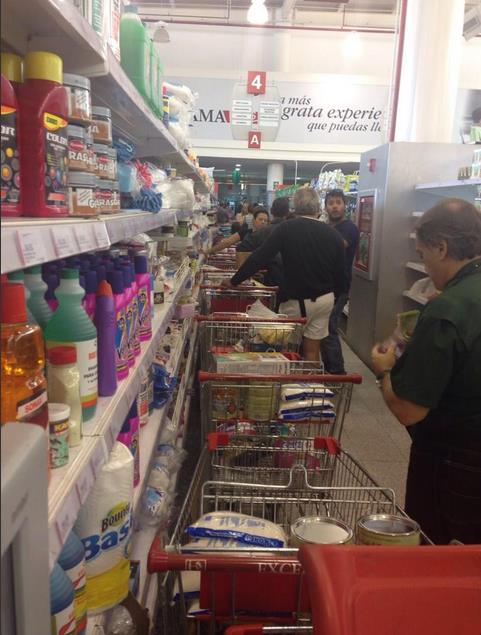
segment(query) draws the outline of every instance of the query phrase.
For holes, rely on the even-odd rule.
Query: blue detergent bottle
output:
[[[67,575],[57,562],[52,571],[50,577],[51,630],[51,635],[76,635],[76,623],[74,609],[74,588],[72,583]]]
[[[74,590],[74,609],[76,624],[76,635],[86,635],[87,623],[87,606],[86,583],[85,554],[85,550],[82,541],[72,530],[58,558],[58,563],[67,575],[72,583]]]

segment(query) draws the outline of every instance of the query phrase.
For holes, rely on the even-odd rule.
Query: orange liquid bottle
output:
[[[1,409],[0,420],[2,424],[18,421],[40,425],[44,428],[48,445],[48,411],[46,381],[44,373],[45,363],[45,353],[43,337],[40,327],[27,324],[27,317],[24,290],[23,285],[8,283],[1,285]]]

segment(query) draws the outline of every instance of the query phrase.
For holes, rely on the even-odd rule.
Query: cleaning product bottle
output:
[[[2,160],[1,171],[1,216],[10,217],[16,217],[22,215],[19,151],[18,142],[19,137],[18,130],[18,114],[17,91],[22,82],[22,59],[14,54],[1,53],[1,156]]]
[[[7,277],[8,282],[20,284],[24,287],[26,306],[27,316],[27,322],[32,325],[38,325],[37,321],[30,310],[28,306],[28,302],[30,298],[30,293],[29,289],[25,285],[24,274],[23,270],[17,270],[17,271],[9,273]]]
[[[150,39],[150,102],[151,108],[155,115],[159,117],[159,74],[157,50],[156,44]]]
[[[85,635],[87,626],[87,607],[86,584],[85,555],[85,550],[82,542],[75,532],[71,531],[63,547],[58,559],[58,563],[67,575],[72,583],[74,590],[74,609],[76,624],[76,635]]]
[[[126,299],[126,324],[128,348],[128,363],[129,367],[133,366],[135,362],[134,345],[134,329],[132,304],[133,300],[133,293],[131,275],[131,269],[129,264],[122,264],[121,269],[123,276]]]
[[[95,269],[97,273],[97,281],[99,285],[101,281],[107,280],[106,279],[107,269],[105,265],[106,264],[99,264],[97,265],[96,265]]]
[[[138,14],[138,7],[135,5],[127,5],[124,9],[120,22],[120,46],[121,64],[127,74],[146,101],[146,103],[150,103],[150,62],[151,58],[150,51],[150,38],[147,31]]]
[[[98,335],[98,391],[100,396],[110,396],[114,394],[117,388],[116,355],[116,333],[117,329],[115,304],[111,286],[106,280],[102,280],[99,284],[97,290],[95,321]]]
[[[1,412],[0,421],[3,423],[19,421],[41,425],[45,431],[46,439],[48,439],[47,387],[44,373],[45,355],[42,333],[39,326],[27,324],[27,318],[24,288],[21,284],[3,283],[1,289],[1,378],[0,386],[1,394],[0,408]]]
[[[56,291],[59,305],[49,322],[44,334],[48,350],[56,346],[63,345],[75,346],[77,353],[77,363],[80,375],[80,391],[82,406],[82,415],[84,423],[94,417],[97,405],[97,330],[81,305],[84,292],[79,283],[79,273],[77,269],[66,268],[62,270],[60,284]]]
[[[68,92],[62,85],[62,59],[55,54],[44,52],[31,52],[26,55],[24,63],[24,74],[25,80],[19,89],[20,125],[20,168],[23,215],[29,216],[50,217],[67,216],[69,211],[67,179],[68,173],[68,139],[67,135],[68,115]]]
[[[95,313],[96,305],[96,292],[98,284],[97,272],[94,270],[90,270],[85,272],[85,288],[86,294],[84,300],[84,307],[87,313],[93,321]]]
[[[149,419],[149,382],[150,376],[147,370],[141,369],[140,372],[140,386],[138,395],[137,400],[137,409],[139,416],[139,423],[141,427],[147,424]]]
[[[113,290],[116,313],[116,359],[117,379],[120,380],[126,377],[129,373],[128,358],[128,348],[126,322],[126,298],[124,292],[123,272],[115,270],[107,273],[107,279]]]
[[[130,263],[130,268],[132,284],[132,312],[133,334],[133,346],[134,356],[136,357],[141,353],[140,338],[139,304],[138,301],[138,286],[135,273],[135,269],[133,263]]]
[[[134,471],[133,484],[135,488],[140,482],[140,446],[139,442],[140,424],[136,400],[134,400],[129,411],[128,418],[131,437],[130,444],[130,449],[134,458]]]
[[[77,366],[77,356],[76,349],[72,346],[59,346],[49,349],[48,354],[47,374],[48,384],[48,398],[50,402],[66,404],[70,407],[69,430],[69,434],[68,439],[70,448],[80,444],[82,435],[82,411],[80,395],[80,377],[79,370]]]
[[[139,329],[140,328],[139,336],[141,341],[145,341],[151,339],[152,335],[152,326],[150,301],[151,293],[151,277],[148,269],[147,256],[139,255],[134,258],[137,286],[138,284]]]
[[[28,301],[28,307],[36,319],[41,328],[45,329],[52,316],[52,311],[45,298],[45,294],[48,289],[48,285],[43,281],[40,266],[33,266],[25,270],[25,285],[30,292],[30,297]]]
[[[68,576],[59,564],[56,563],[50,575],[50,587],[51,635],[74,635],[76,632],[76,623],[74,607],[74,587]]]
[[[56,297],[55,292],[59,284],[59,275],[56,273],[49,273],[46,277],[47,290],[45,293],[45,299],[52,312],[54,312],[58,306],[58,301]]]

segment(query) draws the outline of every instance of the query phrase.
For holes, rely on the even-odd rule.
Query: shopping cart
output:
[[[208,451],[204,448],[175,529],[168,546],[163,550],[159,538],[155,539],[149,552],[148,569],[150,573],[168,573],[159,580],[163,601],[164,633],[186,633],[188,618],[210,621],[213,633],[216,622],[228,623],[253,620],[265,624],[308,625],[310,606],[303,573],[297,557],[297,549],[288,547],[235,549],[200,547],[195,543],[188,543],[187,528],[203,514],[222,511],[240,513],[264,519],[280,525],[289,540],[291,533],[291,526],[299,517],[314,516],[327,516],[342,521],[354,529],[358,519],[367,514],[377,513],[406,514],[396,505],[394,491],[379,487],[362,467],[348,453],[340,451],[343,459],[337,462],[333,485],[327,488],[309,485],[305,468],[298,465],[291,468],[292,477],[286,486],[265,485],[206,480],[212,474]],[[297,472],[305,477],[301,488],[298,483]],[[196,572],[196,583],[192,584],[192,572]],[[180,575],[181,571],[189,572],[185,577]],[[326,451],[334,451],[330,445]],[[194,585],[198,593],[192,592]]]
[[[306,321],[303,317],[298,319],[279,316],[271,319],[251,317],[247,314],[215,314],[211,316],[197,316],[196,319],[199,323],[200,369],[208,371],[214,371],[216,367],[213,355],[220,353],[227,353],[236,351],[249,352],[264,352],[268,351],[298,353],[302,340],[302,329]]]
[[[209,432],[226,432],[236,434],[252,434],[308,437],[327,436],[340,440],[345,416],[349,409],[354,384],[362,383],[361,375],[324,375],[320,366],[313,362],[286,360],[285,374],[261,375],[221,374],[199,371],[201,399],[201,420],[204,439]]]
[[[276,303],[276,295],[278,291],[278,287],[268,287],[249,285],[243,285],[234,289],[208,285],[200,285],[200,294],[199,298],[200,312],[203,315],[210,315],[214,313],[241,313],[245,312],[257,301],[259,301],[273,311]]]
[[[236,270],[236,253],[235,249],[227,249],[220,253],[208,256],[207,261],[207,265],[214,267],[220,270]]]

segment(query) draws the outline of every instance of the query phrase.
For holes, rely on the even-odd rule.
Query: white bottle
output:
[[[76,349],[72,346],[57,346],[49,349],[48,354],[47,377],[47,384],[48,398],[49,402],[67,404],[70,408],[69,435],[69,446],[73,447],[80,444],[82,435],[82,409],[80,395],[80,375],[77,363],[77,356]]]

